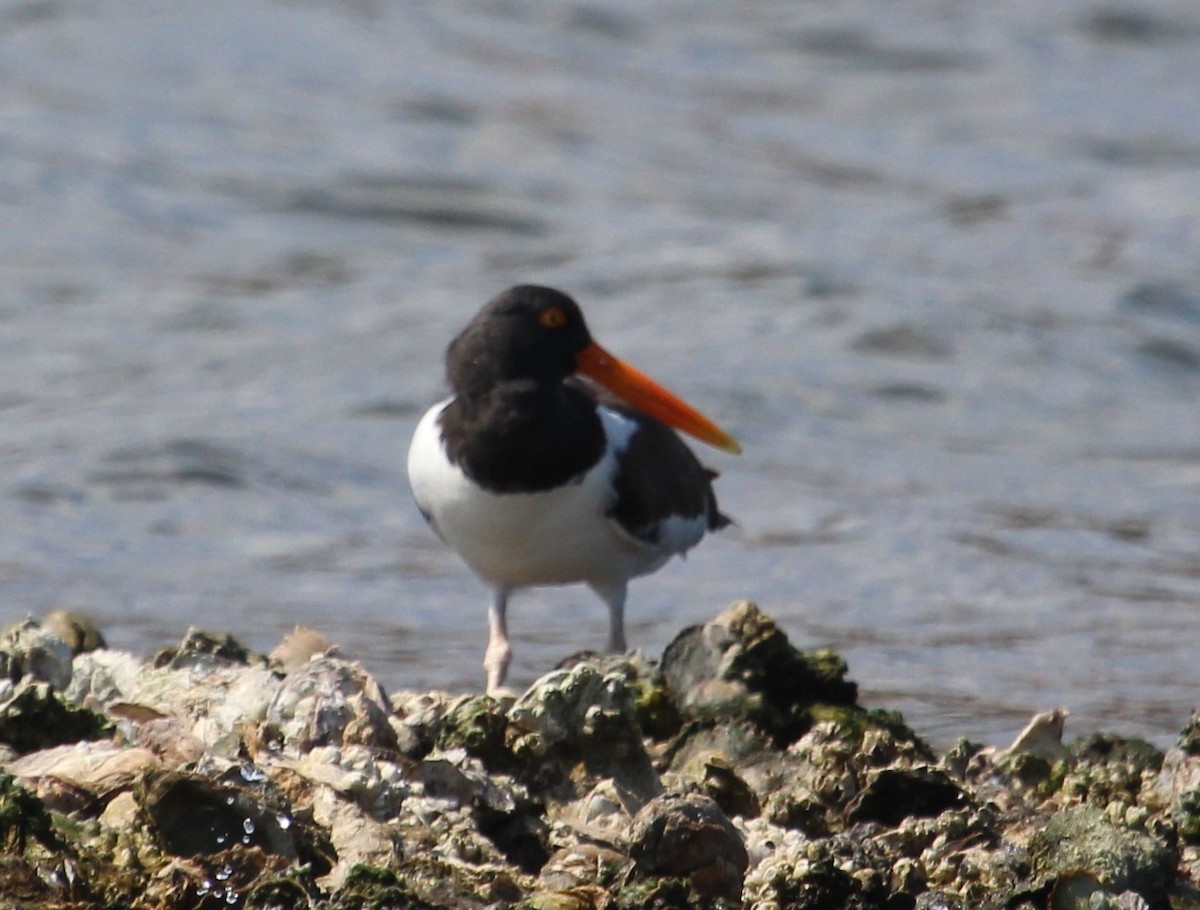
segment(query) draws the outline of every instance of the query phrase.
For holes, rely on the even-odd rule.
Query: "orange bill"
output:
[[[576,356],[579,373],[598,383],[637,409],[712,446],[736,454],[741,453],[741,447],[733,437],[689,405],[639,371],[610,354],[594,342]]]

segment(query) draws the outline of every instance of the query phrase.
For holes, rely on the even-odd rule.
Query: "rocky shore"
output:
[[[709,623],[682,631],[657,662],[634,656],[578,655],[509,701],[443,692],[385,692],[360,665],[314,631],[297,630],[267,657],[250,653],[231,637],[191,630],[178,646],[146,658],[104,648],[101,634],[76,617],[59,614],[9,627],[0,637],[0,906],[166,908],[528,908],[532,910],[632,910],[636,908],[1088,908],[1200,908],[1200,720],[1194,717],[1166,755],[1144,742],[1100,735],[1063,743],[1063,712],[1039,715],[1009,749],[995,751],[964,740],[938,756],[894,713],[862,707],[843,660],[831,652],[802,653],[756,605],[739,601]]]

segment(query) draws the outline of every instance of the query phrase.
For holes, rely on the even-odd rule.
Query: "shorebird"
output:
[[[507,605],[514,589],[585,583],[606,603],[609,614],[608,650],[625,651],[624,610],[629,580],[654,571],[730,521],[719,511],[712,485],[716,474],[702,466],[671,426],[727,452],[741,452],[734,438],[680,399],[594,343],[576,301],[558,289],[521,284],[501,293],[487,304],[448,346],[445,371],[454,395],[428,409],[415,430],[408,456],[408,474],[417,505],[432,528],[492,590],[485,664],[488,693],[501,694],[512,654],[507,627]]]

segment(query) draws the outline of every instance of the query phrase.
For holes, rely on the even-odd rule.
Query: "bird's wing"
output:
[[[622,532],[642,544],[672,555],[682,553],[699,542],[705,532],[723,527],[730,522],[718,509],[712,482],[716,474],[703,466],[679,436],[665,424],[623,404],[604,400],[600,410],[606,429],[620,427],[612,436],[618,438],[613,480],[614,498],[606,514]]]

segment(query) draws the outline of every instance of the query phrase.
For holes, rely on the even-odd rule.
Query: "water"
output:
[[[630,641],[656,654],[677,630],[747,596],[777,617],[797,645],[840,649],[870,704],[898,708],[929,739],[1007,742],[1033,711],[1068,706],[1070,736],[1105,729],[1169,744],[1198,701],[1200,610],[1200,13],[1189,4],[728,3],[491,3],[145,2],[0,2],[0,497],[0,610],[7,619],[64,606],[92,613],[113,645],[144,653],[179,640],[189,623],[227,630],[265,651],[297,623],[319,627],[393,687],[480,687],[485,592],[424,527],[408,496],[403,457],[416,417],[440,395],[443,346],[486,298],[515,281],[551,282],[579,297],[601,342],[693,401],[740,436],[744,457],[711,453],[723,506],[740,524],[631,590]],[[514,683],[527,682],[572,650],[604,641],[605,613],[585,589],[529,592],[513,604]]]

